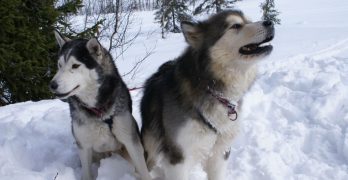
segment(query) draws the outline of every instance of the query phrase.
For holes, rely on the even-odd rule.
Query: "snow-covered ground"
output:
[[[273,42],[274,50],[271,56],[260,63],[260,73],[256,83],[245,97],[243,105],[244,116],[241,120],[241,132],[234,143],[229,161],[229,169],[226,179],[247,180],[348,180],[348,20],[348,0],[280,0],[275,2],[281,14],[282,25],[276,27],[276,37]],[[59,100],[44,100],[37,102],[26,102],[0,107],[0,180],[71,180],[80,179],[80,167],[76,145],[71,134],[69,110],[67,105]],[[160,39],[158,25],[153,23],[153,12],[142,12],[137,14],[138,18],[142,23],[143,34],[134,45],[117,63],[121,73],[128,72],[129,68],[148,50],[153,49],[153,53],[141,66],[135,78],[127,76],[125,80],[130,87],[139,86],[161,63],[178,56],[185,46],[183,37],[179,34],[168,34],[167,39]],[[119,156],[115,156],[102,160],[99,168],[94,168],[98,174],[98,180],[136,180],[132,174],[134,168]],[[254,20],[260,19],[259,0],[245,0],[237,5]],[[191,174],[191,180],[206,180],[205,174],[198,165]],[[138,106],[141,95],[140,91],[132,92],[136,119],[139,120]]]

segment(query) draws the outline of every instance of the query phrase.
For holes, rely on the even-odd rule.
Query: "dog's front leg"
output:
[[[189,162],[191,161],[187,159],[182,161],[182,162],[174,164],[170,162],[169,161],[168,159],[164,159],[163,163],[163,167],[165,174],[165,180],[188,180],[189,178],[189,169],[191,169],[193,163]]]
[[[92,149],[90,148],[85,148],[81,147],[80,149],[79,147],[79,155],[82,167],[82,175],[81,179],[84,180],[93,180],[92,171],[91,172],[92,160]]]
[[[140,175],[142,180],[151,180],[151,176],[149,174],[145,161],[144,154],[144,150],[140,140],[139,133],[137,128],[136,122],[133,117],[129,112],[124,112],[124,113],[115,117],[114,120],[112,131],[115,135],[118,140],[124,145],[127,151],[136,170]]]
[[[226,154],[221,152],[222,153],[215,153],[210,157],[207,160],[205,169],[207,173],[208,177],[208,180],[225,180],[226,171],[227,167],[228,158]]]

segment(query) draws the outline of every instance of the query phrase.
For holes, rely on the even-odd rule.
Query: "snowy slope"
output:
[[[229,169],[226,179],[245,180],[348,180],[348,21],[344,18],[348,16],[348,0],[308,0],[304,1],[294,0],[281,0],[275,4],[281,12],[282,25],[276,27],[276,37],[273,44],[275,48],[271,56],[260,63],[260,72],[256,83],[245,97],[243,105],[244,116],[241,122],[241,132],[234,143],[229,161]],[[39,102],[26,102],[0,107],[0,180],[71,180],[80,179],[80,167],[76,145],[71,135],[68,105],[58,100],[44,100]],[[185,46],[182,36],[177,34],[169,34],[167,40],[160,39],[159,30],[153,23],[153,12],[142,12],[137,15],[143,26],[143,34],[129,51],[117,63],[121,73],[127,72],[134,62],[142,56],[147,49],[154,49],[154,53],[140,68],[136,78],[126,77],[126,82],[130,87],[139,86],[162,62],[177,57]],[[115,156],[102,160],[100,167],[93,168],[99,173],[98,180],[135,180],[133,167],[119,156]],[[260,19],[259,0],[245,0],[237,5],[254,20]],[[191,174],[191,180],[206,180],[206,175],[198,165]],[[136,119],[139,120],[138,106],[141,95],[140,91],[132,92]]]

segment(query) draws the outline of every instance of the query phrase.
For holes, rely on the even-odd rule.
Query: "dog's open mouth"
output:
[[[79,88],[79,85],[78,85],[70,91],[69,92],[60,94],[61,93],[54,93],[55,96],[59,98],[62,98],[66,97],[74,91]]]
[[[274,36],[273,35],[268,37],[265,40],[259,43],[255,43],[249,44],[244,46],[239,49],[239,53],[243,55],[254,55],[268,53],[272,51],[273,47],[268,42],[272,40]]]

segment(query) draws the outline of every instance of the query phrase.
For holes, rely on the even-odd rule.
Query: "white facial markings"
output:
[[[229,25],[229,27],[230,27],[235,24],[239,24],[243,25],[244,23],[243,19],[239,16],[237,15],[231,15],[227,17],[226,21]]]
[[[215,44],[210,50],[211,56],[213,60],[213,66],[211,67],[219,69],[221,68],[225,68],[231,65],[231,61],[239,57],[239,53],[238,51],[241,46],[244,36],[243,38],[239,32],[239,31],[243,31],[244,27],[243,27],[239,30],[229,28],[235,24],[240,24],[244,26],[244,22],[242,18],[240,16],[236,15],[231,15],[227,17],[226,21],[229,25],[227,30],[224,34]]]
[[[58,64],[58,69],[60,69],[63,65],[64,63],[65,65],[64,57],[62,56],[60,56],[58,60],[57,66]]]
[[[231,15],[226,18],[226,21],[229,25],[229,27],[233,26],[235,24],[240,24],[244,27],[242,27],[240,32],[239,30],[238,33],[242,33],[241,38],[242,36],[242,41],[244,40],[246,44],[244,44],[244,45],[252,43],[258,43],[265,39],[267,32],[263,25],[262,26],[262,22],[252,22],[248,19],[244,17],[244,19],[241,17],[237,15]]]
[[[252,18],[248,16],[244,16],[244,18],[247,24],[248,23],[252,23]]]
[[[58,94],[64,94],[69,93],[67,97],[71,96],[76,95],[80,97],[81,95],[81,99],[86,99],[86,103],[92,107],[96,104],[95,100],[98,92],[99,85],[96,80],[97,80],[98,76],[97,72],[93,68],[92,70],[88,69],[85,65],[77,60],[75,56],[70,56],[66,61],[63,56],[58,58],[58,63],[60,67],[57,72],[53,79],[58,85],[56,92]]]
[[[262,42],[267,34],[267,30],[266,29],[262,24],[262,22],[256,22],[252,23],[246,24],[244,33],[247,41],[248,41],[248,44],[253,43],[258,43]]]
[[[54,82],[55,80],[58,85],[58,87],[56,91],[59,94],[64,94],[70,92],[74,89],[80,85],[79,82],[81,78],[81,77],[76,76],[72,76],[71,65],[76,59],[73,57],[69,57],[69,60],[67,61],[66,62],[63,56],[61,56],[58,61],[59,67],[57,74],[54,76],[53,80]],[[77,89],[73,91],[77,91],[79,89]]]

